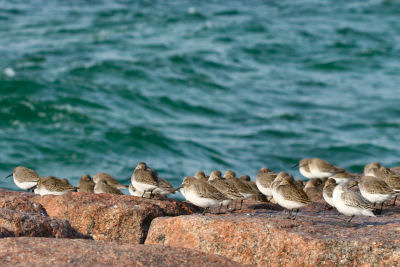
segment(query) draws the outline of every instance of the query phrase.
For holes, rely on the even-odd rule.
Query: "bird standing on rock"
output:
[[[375,205],[377,203],[381,203],[381,207],[380,211],[382,211],[383,206],[385,201],[386,201],[393,197],[395,193],[382,179],[371,176],[362,176],[358,184],[360,191],[361,195],[367,200]]]
[[[358,215],[375,217],[373,212],[374,208],[370,202],[366,200],[357,192],[352,191],[347,188],[345,184],[339,184],[334,188],[333,193],[333,203],[337,210],[341,213],[347,216],[351,216],[348,222],[352,220],[354,216]]]
[[[96,184],[94,188],[94,193],[99,194],[104,193],[120,195],[124,195],[123,194],[120,190],[113,186],[108,184],[109,183],[105,180],[99,180]]]
[[[141,192],[143,192],[142,197],[144,196],[146,192],[150,192],[150,198],[153,194],[153,191],[157,188],[159,187],[159,181],[157,173],[152,169],[148,167],[146,163],[142,162],[139,162],[134,171],[131,177],[131,182],[133,187],[137,190]]]
[[[232,201],[233,200],[241,200],[241,204],[242,206],[243,195],[238,191],[234,185],[223,178],[221,172],[218,170],[214,170],[210,175],[209,180],[208,178],[208,183],[214,187],[223,194],[225,195],[225,196],[228,200],[224,201],[224,206],[228,206]]]
[[[205,209],[203,214],[211,208],[216,207],[222,208],[223,202],[229,200],[228,198],[214,187],[208,183],[202,181],[192,177],[186,176],[181,185],[178,189],[180,189],[186,200],[190,201],[192,203],[197,206]]]
[[[30,191],[34,191],[33,190],[37,184],[40,178],[40,177],[36,172],[31,169],[21,166],[17,166],[19,167],[14,168],[12,173],[5,178],[7,178],[13,176],[14,183],[20,188],[24,190]]]
[[[299,208],[303,207],[311,203],[311,201],[303,190],[295,186],[293,176],[290,175],[284,172],[280,172],[273,183],[273,197],[278,204],[288,210],[289,210],[289,219],[296,219]],[[293,218],[292,215],[292,210],[296,210],[296,214]]]
[[[86,174],[82,175],[78,183],[78,192],[94,193],[94,189],[95,183],[92,178],[91,178],[89,174]]]
[[[272,198],[272,183],[277,176],[277,174],[268,168],[262,167],[259,171],[256,178],[256,183],[257,187],[261,193],[265,195],[268,199]]]
[[[118,189],[126,189],[129,187],[125,185],[123,185],[116,180],[115,178],[110,175],[106,173],[102,172],[103,173],[98,173],[93,176],[93,181],[97,184],[99,181],[104,180],[106,181],[109,186],[112,186]]]
[[[306,158],[301,160],[300,160],[299,164],[294,166],[299,166],[299,170],[302,175],[306,177],[311,179],[314,178],[328,178],[338,173],[341,173],[346,171],[346,170],[340,167],[338,167],[322,159],[318,158]]]
[[[60,195],[64,194],[68,192],[76,192],[77,188],[69,184],[68,180],[64,179],[60,179],[53,176],[47,176],[47,177],[39,179],[34,191],[36,194],[45,195]]]

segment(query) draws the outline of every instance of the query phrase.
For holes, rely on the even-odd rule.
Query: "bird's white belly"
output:
[[[209,198],[207,198],[199,197],[197,193],[192,190],[185,190],[185,198],[192,203],[197,206],[204,208],[211,207],[215,207],[219,205],[221,201]]]
[[[301,207],[305,206],[305,204],[298,202],[289,200],[285,198],[284,198],[282,194],[277,192],[278,193],[274,194],[274,198],[279,205],[285,208],[290,210],[295,209],[301,208]]]
[[[34,193],[41,195],[41,196],[46,195],[61,195],[67,192],[65,191],[59,192],[55,191],[51,191],[47,189],[44,187],[39,187],[34,190]]]
[[[132,179],[131,182],[132,184],[136,189],[137,190],[142,192],[149,191],[156,189],[157,187],[156,185],[152,185],[144,183],[138,182],[136,180]]]
[[[37,182],[18,182],[15,178],[14,180],[15,184],[20,188],[24,190],[27,190],[37,185]]]
[[[304,167],[300,167],[299,171],[300,171],[301,174],[305,177],[310,179],[315,178],[319,178],[315,176],[314,176],[312,172],[310,172],[306,171]]]
[[[260,181],[256,180],[256,185],[258,189],[259,189],[261,193],[269,197],[272,196],[272,189],[270,188],[265,187],[258,182]]]
[[[360,189],[361,194],[364,198],[373,203],[381,203],[387,200],[388,200],[393,196],[389,194],[372,194]]]

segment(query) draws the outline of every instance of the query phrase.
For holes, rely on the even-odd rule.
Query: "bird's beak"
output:
[[[14,175],[13,174],[13,173],[10,174],[4,178],[8,178]]]
[[[350,186],[348,186],[349,189],[359,184],[357,183],[355,183]]]
[[[184,187],[182,185],[175,189],[175,191],[181,190],[180,189]]]
[[[298,163],[294,165],[293,164],[292,168],[295,168],[299,166],[299,163]]]

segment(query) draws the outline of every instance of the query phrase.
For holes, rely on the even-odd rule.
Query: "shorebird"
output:
[[[376,217],[373,213],[374,208],[371,203],[366,200],[357,192],[352,191],[347,189],[346,185],[342,184],[338,184],[334,189],[332,194],[333,198],[333,203],[338,211],[346,216],[351,216],[348,222],[352,220],[354,216],[358,215],[367,216],[371,216]]]
[[[59,179],[55,177],[51,176],[47,176],[47,177],[39,179],[35,188],[34,191],[36,194],[45,195],[60,195],[64,194],[68,192],[76,192],[77,188],[69,184],[69,182],[63,179]]]
[[[161,198],[165,197],[170,194],[172,194],[176,192],[175,188],[165,179],[160,177],[158,177],[159,182],[159,186],[155,189],[153,191],[153,195]],[[150,197],[150,192],[146,192],[146,195],[145,193],[138,190],[131,184],[130,183],[129,190],[130,194],[134,196],[141,197],[143,194],[144,196],[145,197]]]
[[[321,198],[322,196],[322,192],[320,189],[320,185],[322,185],[322,180],[318,178],[313,178],[307,182],[304,188],[304,192],[306,193],[308,197],[311,201],[315,201]]]
[[[98,194],[103,193],[114,194],[119,195],[123,195],[123,194],[120,190],[113,186],[108,184],[108,183],[106,180],[100,179],[96,184],[94,188],[94,193]]]
[[[277,177],[274,182],[273,187],[273,196],[276,202],[281,206],[288,210],[289,210],[289,218],[296,219],[299,208],[303,207],[311,203],[310,199],[308,197],[302,189],[300,189],[294,185],[294,181],[293,176],[288,175],[287,173],[281,172]],[[296,209],[296,213],[294,218],[292,218],[292,211]]]
[[[323,197],[324,199],[330,206],[335,207],[334,205],[333,198],[333,191],[337,184],[336,183],[335,179],[331,178],[329,178],[325,184],[324,188],[323,189]]]
[[[249,198],[253,196],[255,192],[254,191],[250,185],[236,177],[236,173],[234,171],[230,170],[229,170],[224,174],[224,178],[229,182],[234,185],[239,192],[245,199]]]
[[[268,168],[262,167],[259,171],[257,175],[256,182],[257,187],[261,193],[270,198],[272,197],[272,183],[275,179],[277,176],[277,174]]]
[[[195,173],[194,178],[201,180],[205,182],[207,182],[209,177],[205,175],[206,174],[202,171],[199,171]]]
[[[304,176],[311,179],[314,178],[327,178],[339,173],[345,172],[345,169],[335,166],[332,164],[322,159],[318,158],[307,158],[300,160],[299,165],[298,163],[300,173]]]
[[[94,188],[95,184],[93,180],[90,176],[89,174],[85,174],[83,175],[82,175],[78,183],[78,192],[81,192],[94,193]]]
[[[382,211],[383,206],[385,201],[386,201],[393,197],[395,193],[382,179],[376,177],[370,176],[362,176],[358,184],[360,191],[361,195],[367,200],[375,205],[377,203],[381,203],[381,207],[380,211]]]
[[[182,193],[185,197],[185,199],[189,201],[195,205],[201,207],[205,209],[203,213],[204,215],[211,207],[219,207],[219,210],[225,201],[229,199],[214,187],[207,183],[192,177],[186,176],[181,185],[178,189],[181,189]]]
[[[228,200],[224,201],[223,206],[228,206],[232,201],[233,200],[241,200],[241,203],[240,210],[242,207],[243,196],[239,192],[234,185],[230,183],[225,179],[223,179],[221,175],[222,175],[220,171],[216,170],[214,170],[210,175],[209,180],[208,178],[208,183],[214,187],[223,194],[224,194],[226,198],[232,200],[230,201]]]
[[[129,187],[125,185],[123,185],[120,183],[114,178],[110,175],[106,173],[98,173],[93,176],[93,181],[97,184],[99,181],[104,180],[106,181],[109,186],[112,186],[118,189],[126,189]]]
[[[310,170],[313,174],[315,176],[318,178],[327,178],[339,173],[346,172],[343,168],[335,166],[332,164],[322,159],[316,158],[314,158],[309,161],[309,166]]]
[[[313,173],[311,171],[309,167],[309,163],[311,160],[311,158],[304,158],[299,161],[299,163],[294,165],[293,168],[295,167],[299,167],[299,170],[301,174],[305,177],[310,179],[317,178],[319,177],[315,177]]]
[[[134,188],[135,188],[139,191],[143,192],[143,196],[142,197],[144,196],[146,192],[150,192],[150,196],[154,195],[153,194],[153,192],[158,186],[159,188],[159,181],[157,173],[152,169],[148,167],[146,163],[142,162],[139,162],[134,171],[131,177],[131,182]]]
[[[395,205],[397,197],[400,192],[400,176],[393,173],[387,168],[383,166],[382,166],[377,162],[373,162],[373,163],[366,165],[364,169],[364,175],[377,177],[378,178],[382,179],[392,190],[396,192],[396,194],[394,200],[393,205]]]
[[[341,184],[347,184],[351,181],[355,179],[358,176],[353,174],[351,174],[346,171],[344,172],[338,173],[331,176],[330,178],[331,178],[335,179],[336,183]]]
[[[31,169],[21,166],[17,166],[19,167],[14,168],[12,173],[5,178],[7,178],[13,176],[14,183],[20,188],[24,190],[30,191],[34,191],[33,190],[37,184],[40,178],[40,177],[36,172]]]

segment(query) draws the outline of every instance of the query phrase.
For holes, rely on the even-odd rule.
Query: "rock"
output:
[[[1,198],[0,199],[0,237],[21,236],[52,237],[75,238],[84,238],[84,236],[71,227],[68,221],[49,217],[43,206],[38,203],[36,203],[31,200],[32,194],[19,193],[17,192],[12,193],[5,191],[0,191]]]
[[[324,202],[320,201],[309,206],[300,212],[297,220],[287,220],[278,207],[272,211],[271,207],[276,205],[270,203],[247,205],[248,209],[240,212],[222,215],[197,215],[156,218],[151,224],[145,244],[160,244],[168,246],[190,248],[207,253],[220,255],[242,263],[260,266],[355,266],[363,264],[367,266],[400,266],[400,207],[385,207],[383,216],[377,217],[355,217],[351,223],[347,223],[340,219],[336,210],[332,209],[323,214]]]
[[[47,237],[68,238],[84,238],[84,236],[71,227],[67,221],[36,214],[28,213],[24,213],[16,210],[0,209],[0,227],[2,228],[0,232],[0,236],[4,237],[11,236],[17,236],[15,237],[24,236]]]
[[[47,219],[36,217],[42,223],[51,218],[60,222],[69,222],[74,229],[85,235],[89,235],[98,240],[117,241],[121,243],[143,243],[152,220],[157,217],[164,216],[170,216],[185,215],[200,211],[195,206],[188,203],[170,199],[149,199],[125,195],[120,196],[108,194],[74,193],[67,193],[60,196],[50,195],[41,196],[30,193],[0,190],[0,208],[1,208],[32,214],[28,216],[39,215],[47,217]],[[8,213],[9,219],[15,215]],[[10,231],[15,228],[10,229],[6,227]]]
[[[152,220],[157,217],[166,216],[174,216],[191,214],[197,210],[193,205],[175,200],[170,199],[164,200],[143,198],[126,195],[96,194],[86,193],[68,193],[60,196],[34,196],[32,200],[42,205],[50,216],[69,221],[72,226],[81,233],[89,235],[98,240],[116,241],[122,243],[143,243],[147,234],[148,229]]]
[[[63,239],[33,238],[23,238],[8,238],[0,239],[0,261],[3,266],[47,266],[51,267],[56,266],[189,266],[193,267],[202,266],[244,266],[220,256],[206,254],[192,250],[187,249],[164,247],[156,245],[150,245],[128,244],[123,245],[111,242],[105,243],[100,241]]]

